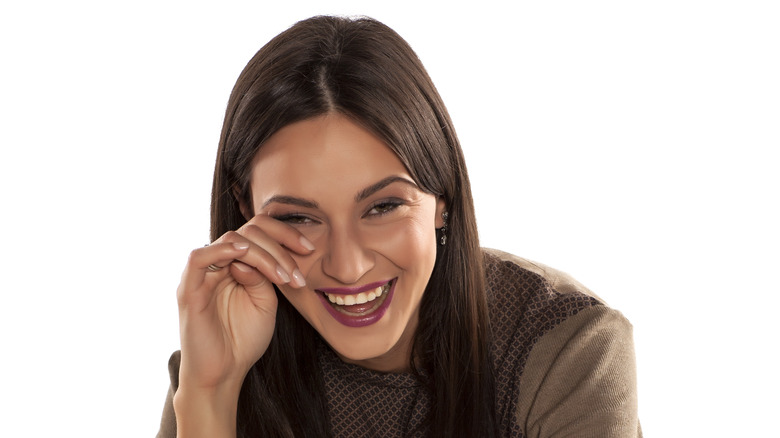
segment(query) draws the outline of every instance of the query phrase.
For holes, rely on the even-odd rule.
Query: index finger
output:
[[[298,230],[292,226],[261,213],[255,216],[251,219],[238,230],[238,233],[243,235],[242,231],[247,227],[256,226],[262,229],[265,233],[287,249],[301,255],[307,255],[315,249],[314,245]]]

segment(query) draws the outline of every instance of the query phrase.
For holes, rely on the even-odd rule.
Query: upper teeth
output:
[[[372,301],[381,296],[389,284],[389,283],[369,291],[356,294],[347,295],[331,294],[325,293],[331,303],[342,305],[346,305],[363,304]]]

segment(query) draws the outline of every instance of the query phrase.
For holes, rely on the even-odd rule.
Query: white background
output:
[[[778,382],[778,209],[780,122],[780,15],[773,1],[594,1],[527,1],[511,7],[487,0],[463,7],[451,2],[272,2],[85,2],[5,2],[0,9],[0,188],[2,195],[0,270],[0,436],[152,436],[156,431],[167,385],[166,358],[179,346],[175,290],[189,250],[207,243],[211,175],[224,107],[237,75],[256,50],[295,21],[320,13],[369,15],[384,21],[408,40],[423,61],[452,113],[470,168],[483,243],[568,271],[621,311],[634,323],[639,375],[640,414],[647,437],[736,436],[777,436]]]

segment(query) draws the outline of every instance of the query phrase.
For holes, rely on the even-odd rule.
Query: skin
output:
[[[285,296],[343,360],[377,371],[402,371],[408,369],[412,336],[417,325],[419,304],[433,268],[436,251],[435,229],[442,226],[443,201],[420,190],[396,155],[380,139],[342,115],[330,114],[285,126],[265,143],[253,161],[251,185],[253,209],[242,204],[242,210],[249,219],[239,230],[227,232],[210,246],[192,251],[177,291],[182,349],[179,388],[174,398],[179,436],[234,436],[237,397],[247,371],[264,353],[274,332],[277,300],[272,284],[276,284]],[[385,315],[377,323],[364,327],[347,327],[338,322],[326,310],[316,293],[317,288],[355,287],[396,278],[394,297]],[[223,268],[215,272],[208,269],[209,264]],[[378,189],[377,182],[387,183]]]
[[[401,371],[408,367],[412,335],[417,323],[419,303],[432,271],[436,254],[435,228],[442,225],[440,217],[445,205],[435,197],[420,190],[396,155],[373,134],[341,115],[332,114],[287,126],[275,134],[261,149],[255,158],[251,184],[255,213],[278,218],[292,225],[314,244],[316,250],[306,255],[291,254],[306,279],[306,287],[298,289],[285,284],[279,288],[290,302],[344,360],[378,371]],[[361,328],[348,327],[335,320],[325,308],[315,291],[322,288],[355,287],[397,278],[394,295],[388,311],[377,323]],[[392,182],[360,199],[355,198],[363,191],[388,178],[396,178]]]

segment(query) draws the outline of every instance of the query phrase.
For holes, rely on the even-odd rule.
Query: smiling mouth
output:
[[[358,317],[370,314],[378,309],[386,300],[393,281],[391,280],[386,283],[373,289],[355,294],[341,294],[321,292],[332,308],[340,313],[349,316]]]

